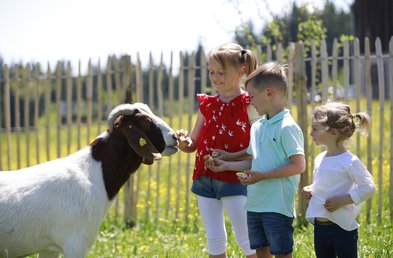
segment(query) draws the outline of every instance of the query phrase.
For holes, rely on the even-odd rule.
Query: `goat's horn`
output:
[[[114,124],[115,119],[119,116],[122,115],[130,115],[134,113],[136,108],[135,107],[133,104],[121,104],[117,106],[110,112],[110,113],[108,117],[108,128],[110,132],[112,132]]]

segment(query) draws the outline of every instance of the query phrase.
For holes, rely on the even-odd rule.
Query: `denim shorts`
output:
[[[293,221],[293,217],[288,217],[279,213],[269,212],[253,212],[247,211],[247,219],[249,236],[250,244],[251,249],[256,249],[268,246],[270,247],[270,253],[273,255],[286,255],[292,253],[293,249],[293,235],[294,229],[292,225]]]
[[[246,187],[240,183],[230,183],[217,180],[211,178],[206,176],[202,176],[198,179],[193,181],[191,191],[197,195],[208,198],[215,198],[219,199],[222,197],[241,195],[247,196],[247,192]]]

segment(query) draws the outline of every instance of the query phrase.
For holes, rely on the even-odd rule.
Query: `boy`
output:
[[[269,62],[259,67],[246,78],[245,86],[251,97],[251,103],[262,117],[252,125],[249,147],[239,152],[231,153],[221,150],[214,150],[219,156],[212,161],[206,161],[206,165],[213,171],[218,172],[227,170],[238,171],[245,171],[245,177],[239,176],[241,183],[247,186],[247,202],[246,206],[250,244],[251,248],[255,249],[259,258],[271,257],[272,254],[278,257],[292,257],[293,245],[293,230],[292,223],[295,216],[294,201],[301,173],[305,171],[304,145],[303,134],[301,130],[285,107],[285,102],[287,91],[287,79],[283,66],[273,62]]]

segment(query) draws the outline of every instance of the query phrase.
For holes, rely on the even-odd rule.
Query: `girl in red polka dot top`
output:
[[[256,257],[255,250],[251,250],[249,246],[245,206],[246,198],[246,187],[241,185],[234,171],[214,172],[206,168],[203,161],[209,155],[214,156],[213,149],[220,149],[230,152],[237,152],[244,149],[248,146],[250,137],[250,113],[255,111],[250,105],[250,96],[241,87],[242,78],[256,69],[257,61],[255,54],[251,51],[243,48],[239,44],[230,43],[219,46],[208,54],[209,78],[217,93],[213,96],[198,93],[199,110],[196,122],[190,136],[183,128],[177,131],[179,142],[179,149],[188,153],[196,151],[192,186],[191,191],[196,194],[199,209],[206,231],[207,244],[210,257],[226,257],[226,233],[224,215],[225,209],[231,222],[239,247],[242,248],[247,258]]]

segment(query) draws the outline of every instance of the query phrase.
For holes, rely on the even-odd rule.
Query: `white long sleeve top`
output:
[[[335,156],[326,156],[326,151],[319,154],[315,159],[315,167],[313,173],[313,182],[311,186],[312,195],[306,213],[306,219],[313,224],[316,217],[329,219],[347,231],[351,231],[359,227],[359,225],[356,219],[361,210],[363,202],[370,198],[375,191],[375,185],[372,176],[364,165],[357,156],[348,151]],[[327,199],[336,196],[341,196],[346,194],[350,195],[354,203],[341,207],[333,212],[329,212],[323,205]]]

